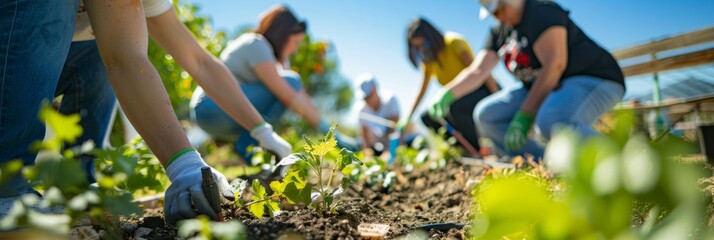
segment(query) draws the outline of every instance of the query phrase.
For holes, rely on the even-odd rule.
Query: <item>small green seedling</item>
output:
[[[270,189],[274,192],[270,196],[259,180],[254,180],[252,184],[253,196],[250,202],[244,202],[240,197],[243,191],[238,191],[235,203],[238,208],[247,207],[249,211],[257,217],[263,217],[266,208],[272,217],[279,211],[280,199],[293,204],[301,203],[312,207],[320,214],[334,211],[334,198],[341,193],[353,183],[348,177],[342,177],[339,186],[333,186],[333,183],[347,166],[362,163],[352,152],[344,148],[339,150],[339,154],[335,156],[330,154],[336,151],[337,142],[334,138],[334,126],[321,141],[314,142],[304,136],[305,145],[305,153],[298,153],[292,154],[279,162],[277,166],[293,166],[281,181],[274,181],[270,183]],[[318,178],[316,184],[307,180],[310,172]],[[329,170],[329,174],[325,176],[323,170]],[[306,166],[303,170],[297,166]],[[334,166],[330,166],[329,162],[333,162]]]

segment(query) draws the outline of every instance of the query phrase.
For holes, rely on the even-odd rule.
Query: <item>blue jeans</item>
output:
[[[250,162],[251,157],[247,150],[247,146],[257,146],[259,142],[250,136],[250,130],[247,130],[241,126],[222,110],[214,101],[204,94],[200,88],[194,92],[193,101],[196,106],[192,106],[191,113],[191,118],[200,127],[214,138],[224,141],[234,142],[235,151],[243,157],[246,161]],[[242,84],[241,87],[249,100],[262,116],[269,123],[278,121],[288,108],[261,82]],[[300,77],[297,73],[290,71],[281,71],[281,75],[295,91],[299,91],[302,87],[302,82]]]
[[[31,143],[43,139],[45,128],[37,117],[42,101],[49,101],[53,98],[59,77],[69,50],[73,33],[78,6],[78,0],[37,1],[33,0],[7,0],[0,3],[0,166],[11,160],[20,159],[26,164],[33,164],[36,154],[28,149]],[[21,174],[16,174],[0,186],[0,197],[10,197],[34,191]]]
[[[591,125],[603,114],[609,111],[617,103],[621,100],[624,94],[624,87],[614,82],[589,76],[574,76],[563,80],[560,87],[549,94],[540,107],[535,118],[535,132],[546,140],[550,139],[553,131],[560,127],[569,127],[575,129],[583,138],[599,134]],[[504,144],[504,138],[508,127],[513,117],[520,108],[528,93],[526,89],[522,87],[501,90],[480,102],[474,112],[474,118],[483,136],[490,138],[500,152],[512,156],[527,153],[531,154],[537,159],[543,156],[543,147],[530,138],[526,144],[521,150],[512,152],[505,151]]]
[[[83,129],[83,133],[74,144],[65,147],[71,147],[80,145],[89,140],[93,141],[96,148],[104,148],[104,140],[108,132],[111,119],[117,100],[109,81],[108,73],[102,61],[96,42],[92,40],[72,43],[55,92],[55,96],[64,95],[58,111],[63,114],[77,114],[81,116],[80,124]],[[96,181],[94,177],[94,156],[80,156],[83,166],[87,172],[89,182],[92,183]]]

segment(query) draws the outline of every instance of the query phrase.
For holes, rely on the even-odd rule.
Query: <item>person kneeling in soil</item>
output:
[[[602,114],[610,110],[623,97],[625,89],[623,75],[615,59],[605,50],[588,37],[571,19],[568,12],[556,3],[551,1],[529,0],[480,0],[482,6],[481,19],[492,13],[501,24],[493,27],[484,47],[478,54],[472,65],[451,84],[445,90],[456,96],[462,96],[479,87],[489,78],[489,74],[501,59],[512,74],[523,83],[522,86],[502,90],[479,103],[473,114],[482,133],[493,141],[496,147],[508,155],[532,154],[537,161],[543,154],[543,148],[527,136],[531,128],[535,124],[535,132],[541,137],[548,140],[556,128],[565,127],[573,128],[584,137],[599,134],[591,126]]]
[[[379,156],[388,151],[390,142],[389,143],[390,135],[395,131],[393,123],[399,120],[400,108],[397,98],[394,94],[379,90],[378,84],[374,75],[366,73],[357,76],[355,80],[364,97],[361,104],[359,120],[361,132],[361,146],[363,150],[368,149],[373,152],[375,156]]]
[[[278,5],[262,15],[258,27],[254,31],[242,34],[230,43],[222,53],[220,57],[236,78],[250,101],[268,122],[277,122],[287,109],[291,109],[323,134],[327,133],[330,128],[330,123],[324,119],[302,87],[302,81],[299,75],[289,69],[289,56],[295,53],[303,40],[307,27],[306,21],[299,21],[287,7]],[[191,117],[194,122],[213,137],[217,139],[234,143],[235,151],[240,154],[245,161],[250,162],[252,154],[248,150],[249,145],[256,145],[257,141],[247,128],[240,125],[223,110],[216,105],[215,100],[212,96],[206,96],[203,88],[197,88],[193,95],[191,103]],[[336,136],[339,146],[353,150],[357,149],[355,141],[337,132]]]
[[[423,68],[423,77],[421,89],[412,106],[411,110],[407,116],[401,118],[397,126],[398,130],[403,131],[409,123],[411,117],[422,100],[432,77],[436,77],[441,86],[448,86],[465,69],[472,63],[474,59],[472,51],[465,39],[457,33],[449,32],[443,34],[425,19],[420,18],[414,20],[410,25],[407,32],[408,56],[414,67]],[[432,130],[437,131],[443,127],[442,123],[447,123],[463,135],[470,145],[480,151],[479,134],[475,127],[471,112],[478,102],[493,93],[499,90],[498,84],[493,78],[489,77],[484,85],[469,90],[466,94],[455,96],[448,91],[442,90],[434,100],[435,104],[421,115],[422,122]],[[452,136],[447,132],[444,137],[448,138]]]
[[[147,57],[148,33],[178,61],[200,84],[209,89],[209,94],[217,99],[241,125],[255,129],[253,135],[259,135],[261,146],[284,156],[290,154],[291,146],[277,135],[248,102],[235,80],[223,64],[200,47],[189,31],[179,21],[169,0],[144,0],[146,15],[136,1],[130,0],[86,1],[86,7],[96,40],[98,49],[115,93],[127,116],[155,155],[164,166],[171,184],[166,192],[164,210],[167,222],[174,224],[179,220],[203,214],[215,219],[215,215],[201,189],[201,168],[208,166],[197,151],[191,147],[174,113],[158,73]],[[0,113],[13,113],[0,115],[0,165],[14,159],[22,159],[25,164],[32,164],[37,154],[28,150],[31,143],[42,139],[45,125],[36,119],[41,102],[52,98],[72,41],[72,34],[77,16],[79,1],[45,2],[21,1],[13,0],[8,3],[16,7],[8,14],[0,15],[0,31],[4,36],[0,46],[6,46],[0,57],[0,66],[10,66],[0,68],[0,84],[13,87],[0,88]],[[14,174],[0,186],[0,217],[7,215],[16,199],[25,194],[38,194],[20,174]],[[226,197],[234,197],[225,177],[219,172],[211,168],[222,195]],[[49,210],[38,206],[38,210],[43,212]],[[89,52],[95,46],[87,46]]]

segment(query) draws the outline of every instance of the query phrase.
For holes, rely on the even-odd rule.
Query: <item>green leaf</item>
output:
[[[309,153],[311,154],[310,149],[314,149],[314,145],[315,145],[310,138],[306,135],[302,135],[302,137],[301,137],[305,143],[305,150]]]
[[[23,165],[23,164],[22,160],[17,159],[19,160],[13,160],[6,163],[2,166],[0,168],[0,185],[1,185],[6,181],[10,178],[9,177],[17,173],[22,169]]]
[[[133,197],[130,193],[124,192],[115,192],[107,194],[103,194],[100,192],[101,199],[105,200],[104,201],[104,208],[109,210],[112,213],[117,215],[128,216],[132,214],[141,214],[141,208],[136,204],[132,201]]]
[[[236,208],[241,208],[247,203],[244,200],[240,199],[238,195],[240,194],[236,193],[235,194],[235,198],[234,196],[235,200],[233,202]]]
[[[337,125],[332,125],[329,130],[326,134],[323,140],[323,142],[330,142],[335,141],[335,136],[334,132]]]
[[[270,187],[273,191],[275,195],[282,195],[286,188],[286,184],[287,185],[284,181],[282,184],[280,181],[273,181],[270,183]]]
[[[200,231],[202,224],[201,219],[187,219],[178,222],[178,229],[177,233],[178,237],[185,238],[193,236],[195,233]],[[199,218],[201,217],[200,215]]]
[[[363,163],[356,157],[352,151],[346,149],[342,149],[339,156],[338,163],[338,170],[341,171],[347,166],[351,164],[357,164],[362,165]]]
[[[297,189],[301,189],[305,187],[307,184],[306,180],[305,182],[305,177],[300,170],[296,169],[291,169],[286,175],[283,179],[284,182],[290,183],[290,182],[294,183],[297,188]]]
[[[275,217],[280,211],[279,202],[271,200],[266,202],[266,205],[268,209],[270,216]]]
[[[217,239],[224,240],[242,240],[246,239],[247,233],[246,235],[246,230],[245,226],[238,221],[234,220],[233,221],[223,222],[211,222],[211,229],[213,233],[213,237]]]
[[[295,204],[296,203],[310,204],[312,200],[311,197],[312,189],[312,185],[307,185],[302,188],[298,188],[294,182],[290,182],[285,189],[284,195],[288,202]]]
[[[596,167],[593,173],[591,181],[594,192],[599,195],[607,195],[612,194],[616,192],[620,189],[622,180],[621,172],[620,160],[616,157],[610,157],[600,162]]]
[[[63,214],[45,214],[34,211],[28,211],[28,220],[31,225],[43,229],[48,230],[55,233],[63,234],[67,234],[69,231],[69,226],[71,222],[70,216]]]
[[[344,189],[348,189],[353,183],[352,180],[347,177],[343,177],[341,181],[340,187]]]
[[[46,159],[41,161],[37,161],[36,165],[29,172],[29,178],[34,182],[44,185],[45,187],[56,186],[64,193],[78,193],[88,186],[86,175],[86,171],[80,165],[79,161],[62,159]]]
[[[625,145],[623,151],[623,182],[626,189],[634,193],[641,194],[649,191],[655,186],[659,179],[660,173],[660,161],[655,151],[649,146],[648,139],[642,135],[631,138]]]
[[[45,104],[40,111],[39,115],[40,119],[44,121],[53,132],[57,140],[73,143],[77,140],[76,139],[83,133],[82,127],[78,124],[81,119],[80,114],[63,115],[54,110],[49,104]]]
[[[326,205],[329,209],[329,207],[332,206],[332,205],[334,198],[332,195],[327,195],[323,200],[325,203],[325,207]],[[323,209],[326,210],[328,209]]]
[[[255,201],[263,199],[266,197],[266,189],[264,188],[259,180],[255,179],[252,184],[252,189],[254,194],[252,200]]]
[[[266,202],[257,202],[259,203],[255,203],[249,206],[248,207],[249,212],[251,212],[256,218],[260,218],[264,215]]]

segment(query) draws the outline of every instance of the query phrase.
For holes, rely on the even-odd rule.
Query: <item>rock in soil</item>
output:
[[[141,240],[146,239],[145,237],[150,234],[153,230],[152,229],[141,227],[143,228],[138,228],[134,233],[133,235],[135,240]]]
[[[71,240],[100,240],[100,237],[96,230],[91,226],[79,226],[81,227],[76,227],[71,230],[69,234]]]
[[[124,232],[132,233],[136,231],[139,226],[136,222],[121,222],[120,225],[121,230]]]

